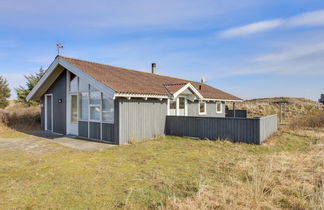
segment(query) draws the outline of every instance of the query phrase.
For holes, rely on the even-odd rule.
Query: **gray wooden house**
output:
[[[225,117],[225,101],[231,101],[236,102],[242,99],[202,83],[160,75],[155,72],[155,65],[153,65],[151,73],[110,66],[61,56],[57,56],[33,90],[28,95],[27,100],[41,100],[41,120],[43,129],[55,133],[75,136],[117,144],[124,144],[133,139],[140,140],[165,135],[166,119],[168,115],[180,116]]]

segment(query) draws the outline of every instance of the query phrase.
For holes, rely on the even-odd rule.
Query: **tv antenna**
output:
[[[60,49],[63,49],[63,43],[58,43],[57,45],[56,43],[57,51],[57,55],[60,55]]]

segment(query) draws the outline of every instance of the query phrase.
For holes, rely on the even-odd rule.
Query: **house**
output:
[[[237,97],[202,83],[160,75],[155,72],[155,64],[152,65],[152,73],[133,70],[90,62],[61,56],[57,56],[47,70],[44,75],[27,97],[27,100],[41,100],[41,124],[43,129],[55,133],[66,135],[70,135],[117,144],[124,144],[133,139],[139,140],[151,138],[165,134],[166,115],[187,116],[225,117],[225,101],[242,101]]]

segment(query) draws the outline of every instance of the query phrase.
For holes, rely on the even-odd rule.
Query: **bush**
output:
[[[40,115],[40,108],[38,107],[25,107],[21,105],[14,105],[16,106],[9,108],[11,109],[3,110],[5,109],[0,109],[0,124],[18,130],[24,130],[39,129],[41,120]]]
[[[302,127],[315,128],[319,128],[324,127],[324,113],[322,113],[317,115],[316,115],[304,118],[304,119],[295,120],[292,124],[291,122],[291,128],[295,129],[298,128]]]

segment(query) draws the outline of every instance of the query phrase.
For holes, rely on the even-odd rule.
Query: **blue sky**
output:
[[[261,97],[288,96],[309,98],[315,100],[324,92],[324,0],[247,0],[243,1],[231,0],[117,0],[94,0],[90,1],[76,0],[66,1],[28,0],[0,0],[0,74],[7,78],[11,88],[23,85],[25,81],[23,75],[36,72],[42,66],[46,69],[56,55],[56,43],[61,42],[65,45],[61,55],[146,71],[150,71],[150,64],[156,61],[158,73],[199,81],[203,75],[206,79],[208,84],[246,99]]]

